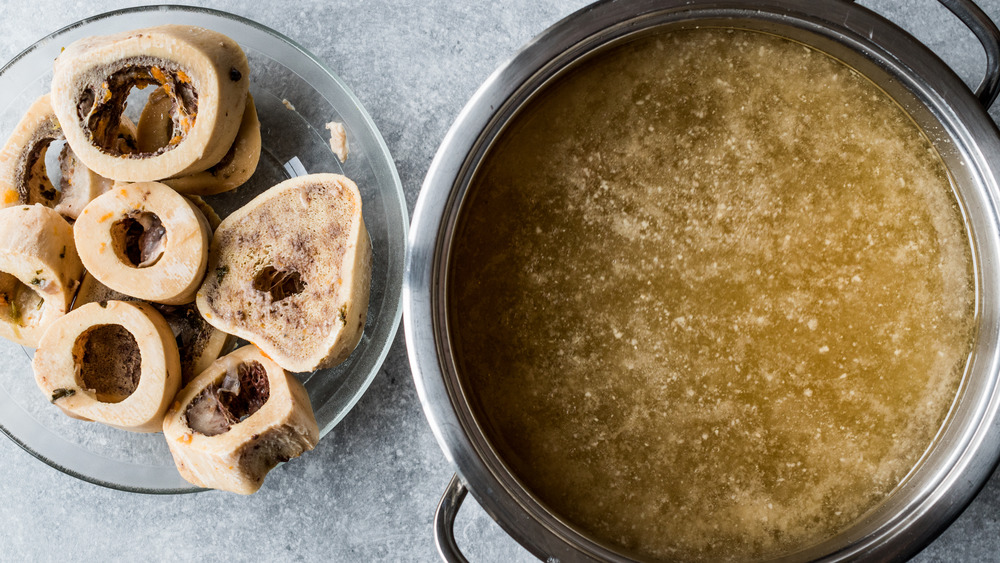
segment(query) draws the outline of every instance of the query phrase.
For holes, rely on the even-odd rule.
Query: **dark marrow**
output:
[[[203,347],[202,334],[210,326],[200,315],[194,305],[169,305],[154,303],[153,305],[164,317],[175,336],[182,358],[185,356],[185,352],[194,352],[191,347]]]
[[[256,290],[270,294],[274,302],[282,300],[293,295],[301,293],[305,289],[306,283],[301,280],[301,276],[297,271],[277,270],[272,266],[267,266],[260,271],[254,278],[253,286]]]
[[[193,399],[185,411],[188,426],[194,431],[207,436],[215,436],[229,431],[232,426],[241,422],[259,410],[269,399],[269,384],[265,368],[257,360],[239,364],[235,370],[229,370],[220,382],[210,384]]]
[[[125,218],[115,222],[111,228],[112,239],[115,245],[115,250],[119,257],[124,262],[138,268],[148,267],[154,265],[162,255],[167,241],[167,233],[159,217],[154,213],[134,210]]]
[[[175,306],[154,303],[153,305],[164,317],[171,329],[178,347],[184,380],[185,382],[199,374],[194,371],[196,363],[209,343],[212,330],[211,326],[201,316],[193,304]]]
[[[135,144],[127,139],[120,139],[119,127],[131,87],[163,86],[171,100],[172,131],[182,140],[196,120],[198,107],[198,96],[192,84],[184,76],[178,65],[168,61],[151,57],[137,57],[121,60],[105,69],[98,69],[92,75],[94,82],[85,85],[78,98],[77,112],[89,140],[106,154],[134,158],[146,158],[159,155],[174,148],[178,143],[173,141],[151,153],[121,151],[123,146],[135,150]]]
[[[58,193],[47,174],[44,162],[47,151],[51,143],[64,138],[57,122],[53,119],[47,119],[44,124],[35,131],[30,142],[25,145],[15,172],[15,186],[18,192],[19,201],[26,204],[36,203],[31,200],[33,186],[38,185],[38,194],[45,204],[49,204],[57,198]]]
[[[99,401],[107,403],[118,403],[129,397],[138,386],[141,373],[141,353],[135,337],[121,325],[112,324],[94,326],[81,334],[76,340],[73,350],[74,361],[79,370],[79,383],[82,387],[93,391]]]

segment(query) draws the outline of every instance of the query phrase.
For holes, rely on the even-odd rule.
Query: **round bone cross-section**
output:
[[[151,306],[144,303],[109,301],[88,304],[67,314],[54,323],[44,335],[33,360],[36,383],[48,399],[72,417],[99,422],[122,429],[137,432],[155,432],[160,430],[164,415],[180,384],[181,376],[179,355],[173,333],[161,315]]]
[[[74,226],[74,235],[81,258],[88,272],[109,288],[136,298],[171,305],[177,305],[191,302],[204,274],[207,256],[210,227],[206,219],[193,203],[167,186],[155,181],[121,185],[93,200],[83,211]]]
[[[50,96],[46,93],[33,103],[17,125],[0,152],[0,208],[15,205],[40,203],[48,207],[53,207],[59,199],[59,194],[46,173],[45,156],[51,143],[63,139],[63,134],[50,102]]]
[[[46,329],[56,320],[66,313],[83,272],[83,267],[75,249],[72,228],[59,213],[40,204],[0,208],[0,336],[25,346],[36,347]]]
[[[249,69],[245,54],[233,40],[217,32],[190,26],[166,25],[112,35],[85,38],[70,44],[56,60],[52,84],[52,104],[68,142],[81,161],[100,175],[120,181],[150,181],[187,175],[202,171],[218,163],[231,147],[239,129],[246,102],[249,83]],[[171,113],[173,136],[167,145],[152,152],[123,153],[114,141],[131,87],[162,87],[173,101]]]
[[[178,393],[175,401],[163,420],[163,432],[180,474],[192,484],[250,495],[259,489],[267,473],[278,464],[312,449],[319,440],[319,431],[306,390],[297,379],[251,345],[242,348],[218,360]]]
[[[22,118],[0,152],[0,208],[18,205],[39,203],[54,209],[67,218],[75,220],[87,203],[111,187],[112,181],[97,174],[80,162],[68,144],[64,145],[58,157],[61,177],[58,190],[50,178],[45,156],[53,142],[64,140],[64,135],[50,102],[49,93],[37,99]],[[124,154],[135,152],[136,140],[136,125],[123,115],[115,132],[113,146]]]
[[[367,317],[371,274],[371,244],[362,216],[362,201],[357,187],[348,177],[332,174],[315,174],[298,177],[279,183],[227,217],[214,233],[205,280],[198,292],[197,307],[207,321],[224,332],[249,340],[285,369],[302,372],[335,365],[347,359],[360,340]]]
[[[162,315],[170,327],[179,347],[181,365],[182,385],[186,384],[203,371],[228,347],[231,337],[208,324],[201,316],[193,303],[182,305],[163,305],[154,303],[153,307]],[[77,309],[87,304],[112,301],[133,301],[137,299],[111,289],[97,281],[91,274],[85,274],[80,284],[73,306]]]

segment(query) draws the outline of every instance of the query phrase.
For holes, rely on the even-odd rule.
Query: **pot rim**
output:
[[[941,125],[924,129],[930,138],[951,141],[955,154],[941,156],[969,174],[955,181],[978,198],[964,204],[969,229],[976,234],[977,313],[980,329],[969,370],[978,376],[966,377],[949,419],[936,441],[937,458],[928,453],[901,486],[863,520],[880,524],[859,529],[858,523],[834,538],[789,555],[788,559],[853,558],[903,559],[919,551],[957,517],[988,479],[1000,458],[1000,389],[997,384],[1000,359],[997,352],[1000,284],[1000,222],[997,211],[1000,192],[991,162],[1000,162],[1000,133],[970,89],[929,49],[890,21],[856,4],[841,2],[816,4],[808,0],[708,1],[605,0],[580,10],[548,28],[490,76],[468,102],[445,137],[429,169],[414,211],[403,296],[405,333],[410,364],[421,405],[440,446],[479,503],[517,541],[541,558],[627,560],[625,556],[591,540],[544,507],[511,473],[479,428],[454,368],[445,307],[447,263],[457,215],[476,166],[505,123],[536,92],[584,57],[670,21],[722,21],[719,17],[802,30],[821,44],[809,43],[824,52],[838,44],[860,57],[862,69],[853,60],[850,65],[868,76],[880,72],[899,80],[893,98],[913,98],[905,108]],[[886,511],[902,497],[898,491],[908,487],[908,501]],[[960,427],[957,437],[947,431]]]

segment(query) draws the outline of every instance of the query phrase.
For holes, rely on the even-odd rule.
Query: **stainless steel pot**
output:
[[[471,99],[447,135],[430,168],[412,222],[404,292],[405,332],[414,379],[427,418],[441,447],[457,471],[437,511],[435,529],[440,553],[448,561],[464,561],[451,535],[454,517],[467,489],[509,534],[538,557],[552,561],[625,560],[624,556],[594,542],[545,508],[509,470],[480,429],[453,360],[446,311],[446,272],[456,224],[470,182],[484,154],[512,116],[547,83],[588,55],[650,31],[704,25],[721,25],[769,32],[803,42],[842,60],[881,86],[913,116],[940,152],[953,177],[973,241],[977,286],[978,335],[960,393],[933,447],[900,487],[879,507],[837,537],[788,557],[792,560],[903,559],[925,546],[961,512],[990,476],[1000,456],[1000,399],[998,345],[1000,329],[1000,194],[996,167],[1000,165],[1000,133],[984,109],[995,99],[1000,81],[1000,32],[970,0],[940,0],[978,36],[987,51],[988,72],[976,95],[924,45],[890,22],[863,7],[841,1],[786,0],[734,1],[686,0],[608,0],[585,8],[556,24],[526,46],[516,57],[494,73]]]

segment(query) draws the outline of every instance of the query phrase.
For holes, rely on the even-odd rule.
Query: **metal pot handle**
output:
[[[456,473],[450,481],[437,507],[434,518],[434,527],[435,543],[439,553],[443,560],[448,563],[468,563],[468,561],[462,554],[456,543],[454,535],[454,524],[459,509],[468,491],[468,490]]]
[[[986,75],[978,87],[975,93],[984,107],[989,108],[993,103],[1000,92],[1000,31],[987,14],[971,0],[938,0],[942,4],[961,20],[977,37],[985,50],[987,61]]]
[[[972,0],[939,0],[939,2],[956,16],[972,31],[983,46],[987,59],[985,76],[976,90],[975,94],[985,108],[989,108],[996,99],[1000,90],[1000,31],[988,15]],[[856,0],[846,0],[852,3]]]

